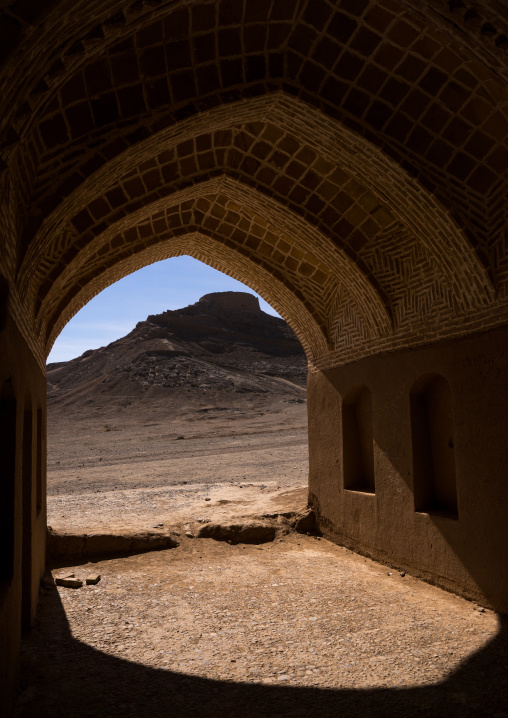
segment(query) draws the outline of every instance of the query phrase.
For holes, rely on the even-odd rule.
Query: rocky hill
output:
[[[91,406],[133,406],[138,403],[164,405],[171,399],[171,406],[177,407],[176,397],[185,398],[187,406],[194,400],[205,397],[214,403],[226,404],[240,400],[241,395],[282,394],[295,401],[303,402],[307,365],[305,355],[293,332],[283,320],[262,312],[256,297],[248,293],[225,292],[205,295],[196,304],[180,309],[150,316],[127,335],[105,347],[85,352],[82,356],[67,362],[48,364],[47,371],[49,409],[52,413],[60,408],[79,410]]]

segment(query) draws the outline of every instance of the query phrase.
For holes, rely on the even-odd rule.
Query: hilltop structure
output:
[[[508,611],[507,459],[508,265],[507,185],[508,173],[508,9],[496,0],[219,0],[42,0],[35,2],[9,0],[0,9],[0,257],[0,439],[2,498],[0,505],[0,692],[4,716],[13,693],[21,629],[32,624],[45,557],[45,358],[64,324],[91,298],[114,281],[155,260],[188,254],[241,280],[265,297],[292,327],[307,354],[310,464],[309,495],[323,532],[332,539],[500,610]]]
[[[178,408],[190,406],[191,395],[213,397],[222,404],[232,404],[231,394],[284,394],[301,397],[305,386],[307,370],[306,357],[293,332],[283,320],[261,311],[258,299],[248,292],[220,292],[206,295],[193,305],[150,316],[125,336],[104,347],[88,351],[73,360],[47,365],[48,407],[54,417],[63,417],[68,426],[71,411],[90,412],[92,400],[96,411],[115,406],[119,409],[127,404],[139,415],[142,404],[151,414],[161,404],[173,417]]]

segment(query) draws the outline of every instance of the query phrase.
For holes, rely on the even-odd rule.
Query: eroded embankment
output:
[[[61,565],[101,557],[109,557],[175,548],[179,545],[182,534],[189,538],[201,539],[210,538],[232,544],[250,544],[257,545],[273,541],[278,537],[294,532],[311,534],[316,531],[316,523],[314,514],[310,509],[302,512],[292,511],[266,513],[258,517],[235,517],[233,521],[217,522],[208,521],[191,522],[153,531],[129,531],[122,533],[76,533],[69,531],[57,531],[48,526],[47,539],[47,561],[50,566]]]

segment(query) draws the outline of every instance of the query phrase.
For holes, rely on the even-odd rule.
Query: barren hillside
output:
[[[247,293],[225,292],[206,295],[195,305],[149,317],[126,336],[102,348],[85,352],[82,356],[67,362],[48,364],[47,371],[49,408],[51,416],[80,414],[84,409],[124,409],[134,404],[137,412],[141,403],[155,411],[171,407],[171,415],[199,409],[203,399],[217,409],[225,409],[242,404],[241,394],[264,395],[269,399],[282,396],[301,400],[306,378],[306,358],[296,337],[284,321],[260,311],[258,299]]]
[[[170,486],[192,501],[202,490],[249,483],[274,489],[305,485],[307,477],[307,453],[305,388],[307,360],[295,336],[285,322],[261,311],[257,299],[251,294],[228,292],[207,295],[193,306],[149,317],[129,334],[106,347],[89,351],[71,361],[48,365],[48,515],[53,525],[116,521],[119,516],[126,526],[129,510],[135,524],[148,514],[149,492]],[[174,515],[178,508],[172,498],[166,509]],[[162,500],[158,497],[153,509],[159,512]],[[129,497],[117,495],[119,490],[130,492]]]

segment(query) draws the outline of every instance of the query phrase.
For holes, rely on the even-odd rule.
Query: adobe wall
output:
[[[506,529],[508,510],[506,451],[508,420],[506,401],[508,386],[508,328],[503,328],[464,339],[362,360],[337,369],[309,375],[308,394],[310,467],[309,489],[311,502],[319,514],[319,525],[325,536],[338,543],[500,611],[508,613],[508,533]],[[452,394],[458,513],[458,519],[418,512],[414,509],[410,401],[410,390],[417,380],[428,373],[439,374],[447,380]],[[370,388],[372,399],[372,429],[374,452],[375,493],[344,490],[341,405],[342,399],[356,384]]]
[[[15,439],[14,458],[14,478],[9,470],[3,452],[0,472],[2,485],[1,532],[4,544],[0,550],[5,551],[7,544],[13,545],[13,568],[11,577],[5,569],[0,579],[0,632],[2,648],[0,652],[0,715],[9,716],[12,688],[16,681],[21,631],[30,625],[35,613],[40,581],[45,565],[46,507],[46,447],[45,442],[46,384],[45,377],[12,320],[9,316],[4,328],[0,328],[0,391],[14,398],[16,405],[15,431],[10,436]],[[11,487],[13,491],[14,527],[9,512],[12,505],[8,497]],[[32,558],[25,562],[25,573],[21,572],[23,551]],[[30,515],[31,521],[23,521],[23,512]],[[23,485],[30,487],[23,497]],[[24,430],[31,439],[23,438]],[[23,538],[23,528],[29,527]]]

